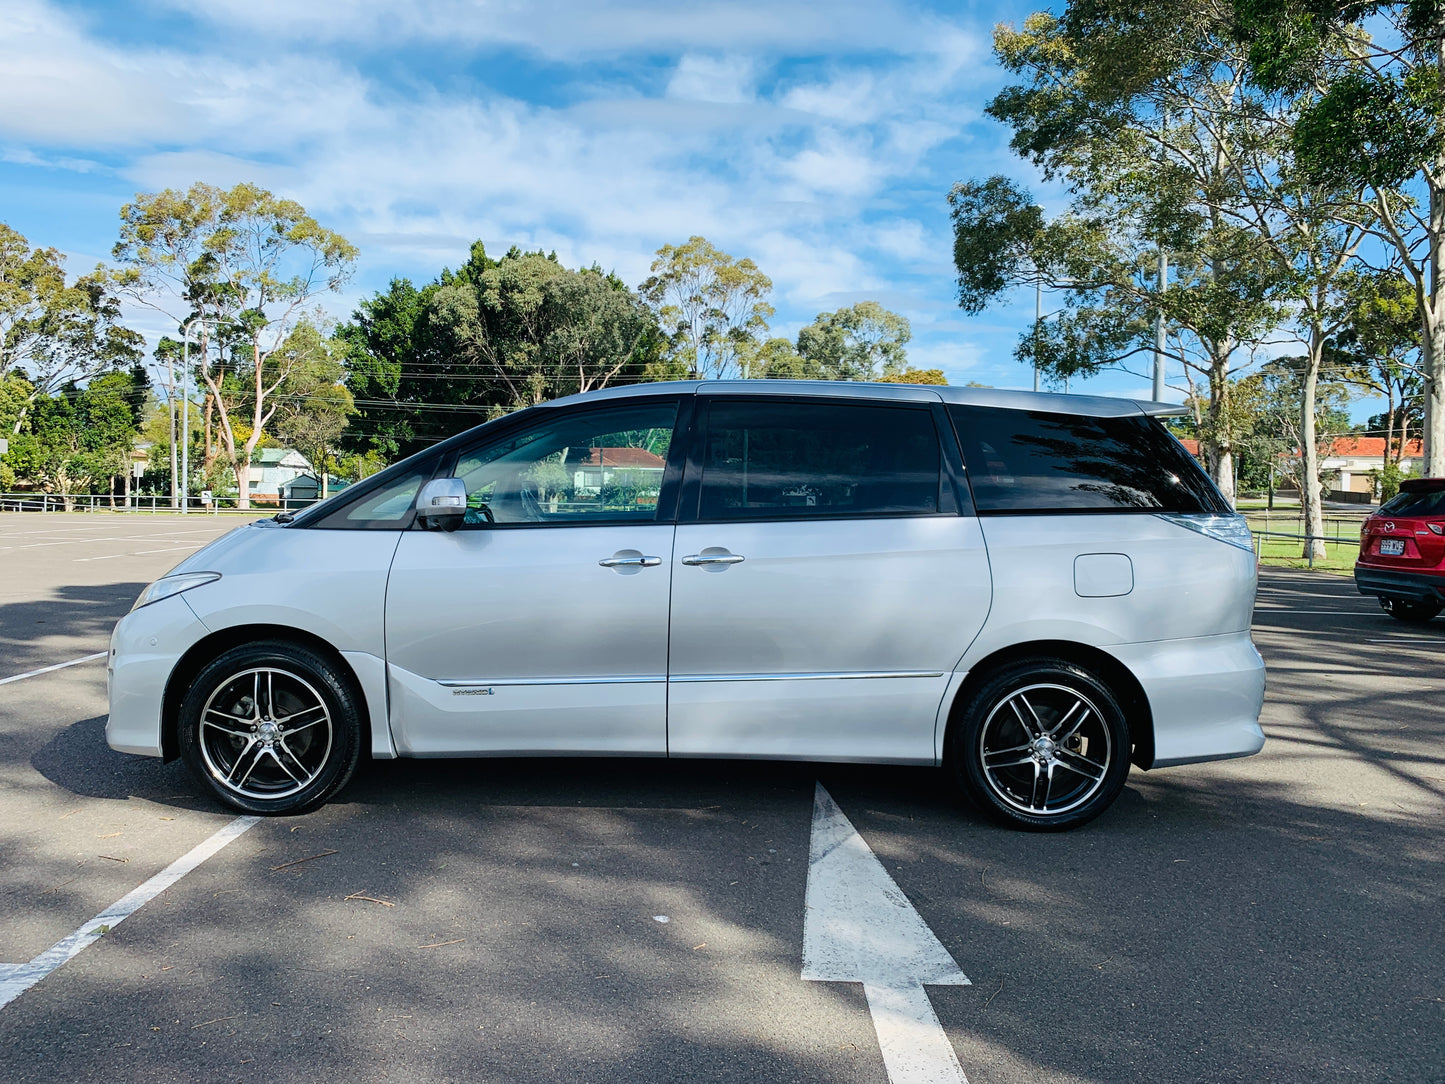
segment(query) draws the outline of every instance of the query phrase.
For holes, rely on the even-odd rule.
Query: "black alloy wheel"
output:
[[[279,640],[233,647],[200,671],[182,702],[179,720],[180,753],[194,777],[221,801],[243,812],[263,814],[299,813],[319,806],[341,789],[353,774],[360,756],[362,730],[358,691],[336,664],[307,647]]]
[[[1062,659],[1040,659],[1017,662],[996,672],[975,689],[957,713],[951,735],[948,761],[959,786],[976,805],[1004,824],[1018,828],[1044,831],[1072,829],[1098,816],[1118,797],[1128,772],[1131,747],[1126,718],[1108,685],[1089,670]]]

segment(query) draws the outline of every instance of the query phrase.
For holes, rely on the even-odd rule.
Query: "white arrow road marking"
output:
[[[862,982],[891,1084],[967,1084],[965,1074],[922,986],[927,985],[971,985],[967,978],[821,784],[816,789],[806,896],[802,978],[809,981]]]
[[[258,822],[260,817],[244,816],[235,819],[183,856],[120,899],[83,926],[25,964],[0,964],[0,1010],[4,1007],[205,861]]]

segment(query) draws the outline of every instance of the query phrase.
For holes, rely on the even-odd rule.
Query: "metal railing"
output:
[[[1254,549],[1257,560],[1263,560],[1262,551],[1263,547],[1262,540],[1268,538],[1295,540],[1302,542],[1311,540],[1324,542],[1327,549],[1329,545],[1359,547],[1359,539],[1342,538],[1337,534],[1333,537],[1326,535],[1311,535],[1281,532],[1250,530],[1254,539]],[[1308,551],[1293,559],[1306,559],[1308,568],[1313,570],[1315,561],[1313,546]]]
[[[168,494],[133,494],[128,498],[119,495],[101,494],[64,494],[33,492],[0,493],[0,512],[49,512],[179,514],[181,509]],[[236,497],[218,497],[204,503],[199,496],[191,495],[186,513],[216,515],[238,514],[254,516],[304,508],[315,502],[310,500],[286,500],[262,503],[254,499],[250,508],[238,508]]]

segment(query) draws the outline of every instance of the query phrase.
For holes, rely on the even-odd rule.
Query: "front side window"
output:
[[[460,455],[455,470],[467,489],[466,523],[473,526],[621,522],[650,522],[656,519],[677,412],[675,401],[618,407],[559,415]]]
[[[976,507],[983,514],[1125,511],[1187,513],[1229,513],[1231,509],[1191,456],[1157,421],[1146,416],[1100,417],[986,407],[952,406],[948,408],[961,444]]]
[[[940,508],[941,448],[930,410],[903,407],[801,402],[714,401],[710,407],[701,481],[699,515],[702,520],[819,518],[939,513]]]

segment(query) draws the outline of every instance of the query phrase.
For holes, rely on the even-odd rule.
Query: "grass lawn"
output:
[[[1352,575],[1359,548],[1357,539],[1350,539],[1337,542],[1330,540],[1325,543],[1327,557],[1322,560],[1317,558],[1311,567],[1309,560],[1301,556],[1303,549],[1303,541],[1294,539],[1263,538],[1258,540],[1261,565],[1276,567],[1313,568],[1317,570]]]

